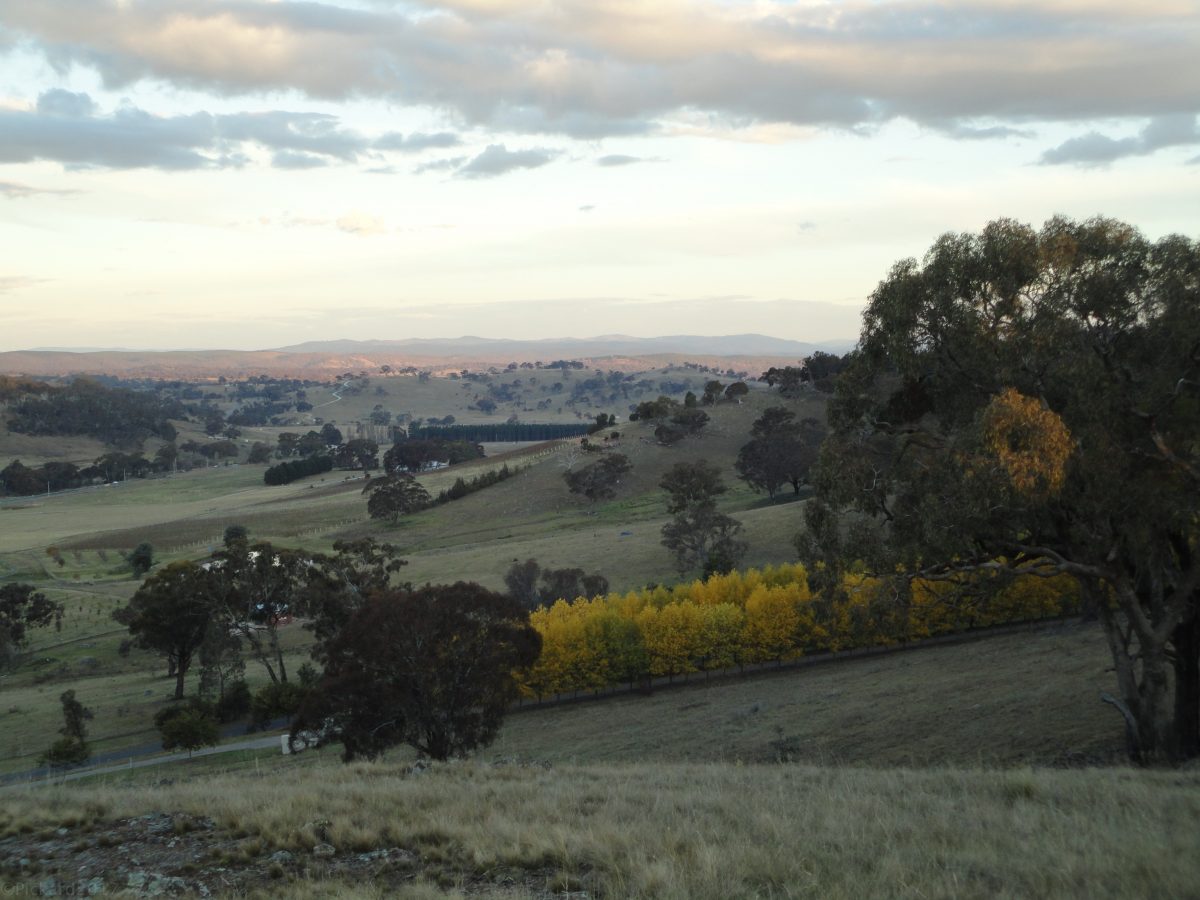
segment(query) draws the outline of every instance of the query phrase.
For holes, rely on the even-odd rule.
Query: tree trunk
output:
[[[174,700],[182,700],[184,697],[186,667],[181,664],[176,667],[176,684],[174,696]]]
[[[1174,653],[1174,725],[1177,757],[1182,760],[1191,759],[1200,756],[1200,614],[1193,612],[1190,618],[1179,624],[1174,630],[1172,638]]]
[[[1126,718],[1126,732],[1127,748],[1132,762],[1143,765],[1158,762],[1172,755],[1174,742],[1172,722],[1166,715],[1170,684],[1168,676],[1165,645],[1156,647],[1139,644],[1134,648],[1127,643],[1117,611],[1102,599],[1097,606],[1109,644],[1117,677],[1119,697],[1125,709],[1114,703]],[[1137,664],[1140,660],[1140,673]]]

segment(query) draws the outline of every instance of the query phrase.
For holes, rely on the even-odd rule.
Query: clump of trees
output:
[[[694,463],[677,463],[663,476],[660,485],[667,494],[667,511],[674,518],[662,528],[662,542],[674,556],[681,575],[698,570],[707,575],[726,572],[736,568],[747,548],[746,543],[736,538],[742,527],[741,523],[717,510],[716,500],[727,489],[717,468],[702,460]]]
[[[769,407],[752,425],[751,440],[740,449],[735,466],[741,478],[756,489],[766,491],[772,500],[783,484],[790,484],[795,494],[799,495],[801,485],[807,481],[809,471],[816,461],[823,431],[818,421],[812,418],[796,421],[795,413],[783,407]]]
[[[325,473],[331,471],[333,467],[333,460],[330,456],[322,454],[295,460],[291,460],[269,467],[264,473],[264,483],[272,486],[286,484],[304,477]]]
[[[87,435],[117,446],[139,445],[145,438],[155,436],[167,441],[175,440],[176,430],[169,420],[186,418],[186,412],[180,401],[151,392],[107,386],[94,379],[80,376],[61,387],[32,381],[7,382],[8,428],[13,432],[32,435]]]
[[[443,760],[488,744],[495,737],[507,709],[517,696],[516,674],[534,663],[541,648],[538,633],[529,625],[528,614],[515,600],[470,583],[431,586],[415,591],[385,592],[371,597],[320,651],[326,670],[304,702],[292,729],[292,740],[304,733],[316,734],[319,742],[341,741],[344,759],[376,758],[388,748],[403,743],[434,759]]]
[[[383,465],[385,472],[389,474],[400,472],[419,472],[434,463],[444,463],[450,465],[484,457],[483,449],[478,444],[463,440],[447,440],[433,438],[429,439],[400,439],[384,454]]]
[[[566,567],[560,569],[542,568],[536,559],[531,558],[522,562],[515,560],[503,577],[509,596],[531,611],[541,605],[561,599],[570,600],[579,597],[595,597],[608,593],[609,581],[600,573],[586,573],[582,568]]]
[[[564,473],[564,479],[570,492],[582,495],[594,504],[597,500],[614,498],[622,476],[632,470],[632,464],[624,454],[613,452],[605,454],[597,461],[581,468],[570,470]]]
[[[850,560],[889,580],[897,604],[906,603],[920,577],[955,584],[982,571],[1069,578],[1103,625],[1116,672],[1117,694],[1108,698],[1125,719],[1130,755],[1137,760],[1187,759],[1200,755],[1200,360],[1200,243],[1174,234],[1152,243],[1128,224],[1101,218],[1080,222],[1055,217],[1038,230],[1011,220],[993,221],[978,234],[946,234],[921,261],[899,261],[870,297],[857,352],[840,374],[829,414],[832,429],[813,479],[818,494],[805,511],[809,530],[797,540],[805,559],[821,563],[829,597]]]

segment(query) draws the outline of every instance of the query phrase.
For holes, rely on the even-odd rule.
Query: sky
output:
[[[531,0],[315,0],[0,0],[0,351],[41,347],[262,349],[327,338],[370,339],[758,333],[809,341],[855,338],[866,298],[898,259],[922,256],[938,236],[1007,216],[1037,226],[1052,216],[1122,218],[1153,238],[1174,232],[1200,237],[1200,3],[1187,0]]]

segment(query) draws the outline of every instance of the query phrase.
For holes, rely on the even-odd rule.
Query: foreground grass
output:
[[[996,771],[951,769],[889,771],[811,767],[662,764],[550,768],[470,763],[441,765],[417,775],[401,764],[326,764],[268,776],[233,774],[153,787],[75,787],[8,795],[0,819],[0,850],[27,852],[63,826],[80,853],[113,823],[154,812],[211,818],[216,828],[204,841],[231,835],[242,842],[222,860],[226,882],[240,891],[253,889],[258,876],[275,879],[274,892],[324,883],[325,895],[372,896],[372,892],[428,879],[447,889],[534,897],[573,888],[598,897],[711,898],[752,897],[1193,897],[1200,875],[1200,773],[1141,772],[1121,769]],[[371,890],[338,889],[338,863],[372,850],[406,850],[405,867],[380,866],[365,879]],[[37,876],[72,871],[72,858],[40,858]],[[280,848],[295,856],[268,875],[264,860]],[[328,864],[315,865],[311,849],[326,841],[336,849]],[[108,876],[116,878],[127,864],[114,852]]]

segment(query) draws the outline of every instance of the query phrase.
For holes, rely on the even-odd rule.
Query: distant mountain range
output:
[[[531,340],[493,339],[471,336],[450,339],[356,340],[313,341],[277,349],[283,352],[346,354],[406,353],[424,356],[456,356],[484,354],[498,359],[507,356],[526,357],[533,353],[548,361],[551,357],[570,358],[672,354],[697,354],[723,356],[807,356],[817,349],[842,353],[854,345],[852,340],[812,343],[782,339],[758,334],[741,334],[725,336],[678,335],[644,338],[621,335],[606,335],[588,338],[566,338]]]
[[[740,371],[792,363],[818,350],[840,353],[852,348],[854,341],[800,342],[753,334],[725,336],[685,335],[643,338],[622,335],[538,340],[491,339],[469,336],[455,339],[353,340],[314,341],[288,347],[255,351],[209,350],[140,351],[136,350],[37,350],[0,352],[0,374],[21,374],[45,377],[75,374],[103,374],[131,378],[190,378],[243,377],[260,374],[282,377],[321,379],[343,372],[374,371],[385,365],[395,368],[414,366],[437,373],[462,368],[502,366],[510,362],[550,362],[561,359],[579,360],[590,366],[635,371],[686,361]]]

